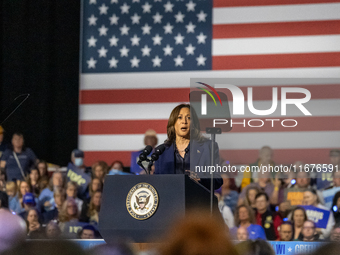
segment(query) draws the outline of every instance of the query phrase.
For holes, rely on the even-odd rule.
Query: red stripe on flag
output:
[[[320,163],[329,164],[329,152],[331,148],[327,149],[274,149],[274,157],[273,159],[276,164],[293,164],[297,161],[302,161],[306,164],[311,164]],[[243,164],[247,164],[247,165],[251,163],[256,162],[259,154],[259,150],[233,150],[220,150],[220,157],[229,162],[233,165]],[[266,144],[259,144],[259,149],[264,145]]]
[[[331,148],[328,149],[274,149],[274,161],[278,164],[292,164],[297,161],[302,161],[309,164],[320,163],[329,164],[329,151]],[[115,160],[119,160],[123,162],[124,166],[130,166],[131,158],[131,152],[127,151],[85,151],[85,156],[84,160],[86,165],[91,166],[95,161],[102,160],[110,164]],[[258,157],[259,150],[233,150],[220,150],[220,155],[224,160],[228,161],[233,165],[244,164],[248,164],[252,163],[256,161]],[[259,149],[264,145],[266,144],[259,144]]]
[[[333,3],[340,2],[337,0],[227,0],[229,1],[223,0],[214,0],[213,2],[213,6],[214,8],[223,7],[229,7],[246,6],[250,6],[279,5],[289,5],[300,4],[327,3]]]
[[[294,36],[317,35],[340,34],[340,20],[322,21],[298,22],[289,22],[267,23],[259,23],[237,24],[229,24],[213,25],[213,39],[234,38],[266,37],[283,36]]]
[[[137,103],[152,102],[156,103],[163,102],[185,102],[189,101],[189,96],[190,88],[177,88],[175,89],[151,89],[117,90],[86,90],[80,91],[80,104],[97,104],[120,103]]]
[[[181,89],[139,89],[138,96],[126,97],[122,102],[122,97],[129,94],[132,90],[84,90],[80,92],[81,96],[81,104],[99,104],[106,103],[104,104],[127,103],[157,103],[189,101],[189,96],[190,88],[185,88]],[[325,84],[325,85],[318,84],[318,85],[298,85],[273,85],[273,87],[277,87],[279,99],[281,98],[281,87],[296,87],[308,89],[311,93],[313,99],[323,99],[340,98],[340,85],[336,84],[332,85]],[[272,87],[268,86],[257,86],[253,88],[253,100],[272,100]],[[305,96],[300,93],[290,93],[286,95],[289,98],[301,98]],[[233,98],[227,89],[224,90],[218,89],[220,91],[227,92],[228,99],[232,102]],[[247,87],[240,87],[244,95],[247,95]]]
[[[212,66],[213,70],[241,69],[246,69],[277,68],[320,67],[325,67],[340,66],[340,52],[331,52],[327,53],[311,53],[289,54],[277,54],[255,55],[239,55],[217,56],[213,56],[212,61]]]
[[[339,130],[340,124],[340,116],[333,116],[331,117],[297,117],[277,118],[265,117],[260,118],[256,117],[252,118],[233,118],[233,123],[240,123],[245,120],[245,127],[241,124],[235,124],[232,129],[231,133],[248,132],[285,132],[308,131],[335,131]],[[138,120],[134,121],[79,121],[79,135],[99,135],[140,134],[144,134],[146,130],[150,128],[154,129],[157,133],[162,134],[166,133],[167,120]],[[295,119],[299,124],[295,127],[283,127],[281,123],[285,119]],[[249,127],[248,121],[252,119],[260,119],[264,121],[263,127]],[[251,121],[249,125],[256,126],[261,125],[261,121]],[[283,124],[287,126],[295,125],[295,122],[291,121],[285,121]],[[265,121],[265,119],[277,119],[281,120],[273,122],[274,127],[272,127],[272,121]]]

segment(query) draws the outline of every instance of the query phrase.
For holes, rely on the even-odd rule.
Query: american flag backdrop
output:
[[[84,0],[82,11],[81,58],[79,121],[79,148],[85,151],[85,163],[91,164],[96,160],[104,160],[109,163],[115,160],[122,160],[125,165],[130,165],[130,152],[144,148],[143,139],[146,130],[152,127],[158,134],[159,143],[165,140],[167,120],[172,109],[181,102],[189,102],[190,78],[340,78],[340,1],[322,0],[182,0]],[[313,97],[307,105],[313,116],[298,115],[297,110],[288,112],[287,119],[293,118],[300,124],[293,130],[280,127],[259,129],[237,128],[221,136],[219,144],[222,157],[234,164],[246,164],[256,160],[259,148],[267,144],[274,149],[274,158],[277,163],[290,163],[300,160],[310,163],[328,163],[329,149],[340,147],[340,82],[325,80],[307,84],[281,84],[257,85],[254,91],[254,99],[258,106],[271,104],[271,88],[292,86],[307,88]]]

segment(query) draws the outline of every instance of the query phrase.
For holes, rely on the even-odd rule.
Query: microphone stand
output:
[[[208,127],[207,129],[206,127],[206,132],[207,134],[211,134],[211,160],[210,165],[213,166],[215,162],[215,146],[216,134],[221,134],[221,128]],[[214,189],[214,173],[210,173],[211,177],[210,192],[210,209],[212,215],[213,213],[213,207]]]
[[[142,160],[138,160],[137,164],[146,172],[146,174],[150,175],[150,171],[148,166],[148,171],[147,171],[142,163]],[[148,163],[150,164],[151,159],[150,161],[147,157],[144,161],[150,162]],[[151,170],[151,167],[150,168]]]

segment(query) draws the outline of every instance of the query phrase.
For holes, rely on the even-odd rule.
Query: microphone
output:
[[[140,161],[144,161],[146,160],[148,155],[150,154],[152,150],[152,146],[148,145],[143,149],[143,150],[141,154],[139,155],[139,159]]]
[[[159,156],[165,151],[165,146],[166,145],[163,144],[159,145],[159,146],[155,148],[155,152],[151,155],[151,159],[153,162],[158,160]]]

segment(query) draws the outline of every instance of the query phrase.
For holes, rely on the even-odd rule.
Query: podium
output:
[[[106,175],[102,199],[102,203],[99,218],[99,230],[106,243],[112,243],[122,239],[137,243],[147,243],[157,241],[178,217],[183,217],[191,210],[202,210],[202,208],[209,210],[210,206],[210,191],[203,186],[184,175]],[[154,205],[149,207],[150,213],[141,216],[134,214],[135,209],[141,211],[146,211],[145,207],[139,210],[139,203],[146,202],[140,206],[146,206],[153,203],[157,205],[156,210]],[[136,187],[144,186],[154,188],[157,194],[152,195],[152,191],[137,191]],[[214,209],[218,212],[217,199],[214,195]],[[152,201],[147,200],[149,195]],[[149,192],[150,195],[143,194]]]

